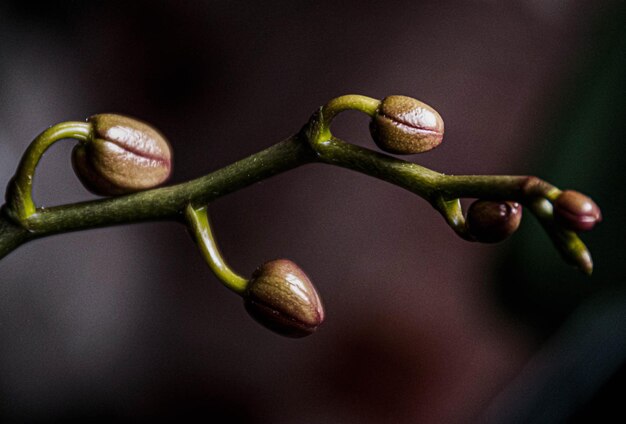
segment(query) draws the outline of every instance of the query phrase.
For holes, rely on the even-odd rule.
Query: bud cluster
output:
[[[463,238],[486,243],[495,243],[505,240],[519,228],[522,216],[522,205],[512,200],[486,200],[491,198],[520,200],[538,218],[565,259],[590,275],[593,268],[590,254],[576,233],[590,230],[602,220],[601,210],[592,199],[576,191],[563,191],[535,177],[511,176],[486,177],[464,176],[448,176],[390,157],[351,147],[337,139],[337,143],[327,143],[330,122],[337,113],[349,109],[360,110],[372,117],[369,128],[374,141],[384,151],[395,154],[414,154],[429,151],[443,142],[444,121],[435,109],[413,98],[395,95],[379,100],[349,94],[333,100],[317,112],[306,127],[305,140],[316,149],[319,160],[364,172],[410,190],[430,201],[444,216],[451,227]],[[228,287],[243,297],[245,310],[260,324],[281,335],[297,338],[313,334],[324,320],[325,314],[321,300],[312,282],[299,266],[286,258],[263,263],[248,280],[231,270],[221,256],[211,231],[205,204],[211,197],[205,193],[222,193],[277,172],[312,161],[312,157],[291,145],[302,141],[300,134],[275,148],[271,148],[230,168],[246,177],[230,184],[229,178],[203,178],[194,183],[123,199],[106,201],[106,205],[121,204],[114,219],[96,223],[119,223],[127,219],[137,221],[137,209],[151,209],[145,206],[149,197],[169,196],[167,213],[145,214],[140,218],[180,218],[179,213],[183,212],[189,228],[215,275]],[[7,216],[25,229],[33,222],[34,236],[42,236],[46,217],[56,225],[48,227],[48,233],[59,232],[51,209],[39,215],[32,198],[32,183],[34,170],[42,154],[56,139],[75,138],[80,142],[72,151],[72,162],[76,173],[85,187],[97,194],[108,196],[122,195],[156,187],[168,179],[172,166],[171,147],[163,135],[151,126],[136,119],[114,114],[99,114],[88,118],[87,122],[66,122],[50,128],[35,139],[27,151],[7,192]],[[472,203],[464,218],[460,199],[464,197],[482,197]],[[0,257],[15,246],[11,242],[0,246]],[[272,168],[272,156],[280,163],[276,169]],[[156,208],[164,202],[160,199],[151,204]],[[58,208],[59,214],[70,208]]]

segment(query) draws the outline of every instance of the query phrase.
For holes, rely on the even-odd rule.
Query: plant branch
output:
[[[494,200],[513,200],[526,205],[540,220],[567,261],[575,264],[587,273],[591,272],[590,257],[584,245],[574,232],[562,232],[552,219],[552,211],[537,206],[542,201],[549,205],[562,191],[539,178],[528,176],[460,176],[446,175],[413,163],[344,142],[330,134],[330,123],[339,112],[353,108],[371,116],[376,113],[380,101],[362,96],[350,95],[334,99],[315,113],[299,133],[260,152],[197,179],[171,186],[143,191],[133,194],[73,204],[35,209],[24,217],[18,204],[20,197],[10,191],[16,186],[10,182],[7,201],[0,214],[0,258],[29,240],[59,233],[151,220],[177,220],[185,222],[185,208],[201,208],[220,197],[275,175],[309,163],[323,163],[347,168],[392,183],[418,195],[431,203],[442,215],[459,236],[470,241],[459,198],[466,197]],[[32,178],[32,172],[27,175],[18,168],[20,179]],[[22,163],[32,164],[27,157]]]
[[[0,214],[0,258],[9,253],[23,243],[29,240],[54,234],[107,226],[154,220],[180,219],[186,205],[205,205],[222,196],[272,176],[315,160],[315,156],[309,145],[297,136],[293,136],[264,150],[200,178],[176,185],[144,191],[138,193],[86,202],[38,209],[20,226],[12,222],[7,213]]]

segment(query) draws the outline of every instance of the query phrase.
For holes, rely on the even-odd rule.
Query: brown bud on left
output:
[[[243,296],[246,310],[256,321],[276,333],[289,337],[298,338],[312,334],[324,320],[324,311],[321,301],[315,288],[305,273],[292,261],[285,259],[277,259],[266,263],[257,269],[254,273]]]
[[[72,152],[72,162],[76,173],[86,188],[96,194],[108,196],[124,194],[153,188],[165,182],[171,173],[172,155],[170,146],[164,136],[150,125],[129,117],[113,114],[98,114],[87,119],[94,126],[92,139],[77,145]]]
[[[587,196],[579,192],[571,190],[564,190],[553,203],[555,220],[565,228],[576,232],[587,231],[592,229],[597,223],[602,221],[602,217],[601,210],[593,200]]]
[[[485,243],[496,243],[505,240],[518,229],[522,215],[522,206],[515,202],[505,201],[498,201],[478,200],[471,204],[467,214],[467,219],[468,231],[477,241]]]
[[[425,152],[436,147],[442,142],[444,131],[444,125],[443,120],[437,111],[428,105],[416,99],[404,96],[392,95],[383,99],[370,124],[370,131],[373,138],[380,149],[387,152],[397,154],[412,154]]]

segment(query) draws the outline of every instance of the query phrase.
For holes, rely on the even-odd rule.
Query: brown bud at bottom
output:
[[[444,130],[443,120],[436,110],[421,101],[405,96],[393,95],[383,99],[370,124],[370,132],[375,142],[381,150],[396,154],[414,154],[428,151],[436,147],[442,142]]]
[[[505,201],[496,201],[478,200],[471,204],[467,214],[467,219],[468,231],[476,240],[485,243],[496,243],[502,241],[507,238],[516,231],[519,226],[522,215],[522,206],[515,202]]]
[[[278,259],[266,263],[257,269],[254,273],[243,296],[246,310],[256,321],[271,330],[282,335],[295,338],[303,337],[312,334],[324,320],[324,311],[320,299],[314,286],[304,272],[294,262],[284,259]]]
[[[156,187],[165,181],[170,176],[172,157],[170,146],[162,134],[146,123],[125,116],[112,114],[98,114],[87,119],[94,126],[92,139],[77,145],[72,152],[72,161],[76,174],[88,190],[100,195],[116,195],[134,192]]]
[[[602,221],[602,217],[600,209],[592,199],[578,191],[567,190],[562,192],[559,196],[553,203],[555,220],[565,228],[576,232],[587,231],[591,230],[597,223]]]

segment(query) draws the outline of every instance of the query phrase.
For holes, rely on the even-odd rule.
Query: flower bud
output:
[[[254,273],[243,296],[246,310],[256,321],[271,330],[285,336],[297,338],[312,334],[322,322],[324,318],[324,310],[315,288],[305,273],[294,262],[284,259],[278,259],[266,263],[257,269]]]
[[[559,196],[553,203],[555,220],[561,225],[567,229],[577,232],[591,230],[597,223],[602,221],[602,217],[600,209],[592,199],[578,191],[567,190],[562,192]]]
[[[98,114],[87,119],[93,126],[93,134],[91,139],[76,146],[72,153],[72,161],[75,172],[86,188],[96,194],[108,196],[124,194],[153,188],[161,184],[169,177],[171,170],[171,150],[169,144],[162,134],[148,124],[125,116],[113,114]]]
[[[381,150],[396,154],[414,154],[428,151],[438,146],[442,141],[444,130],[443,119],[433,108],[413,98],[396,95],[384,98],[370,123],[370,132],[375,142]]]
[[[478,241],[485,243],[496,243],[502,241],[507,238],[516,231],[519,226],[522,215],[522,206],[515,202],[505,201],[498,201],[478,200],[470,205],[467,215],[467,222],[469,233]]]

